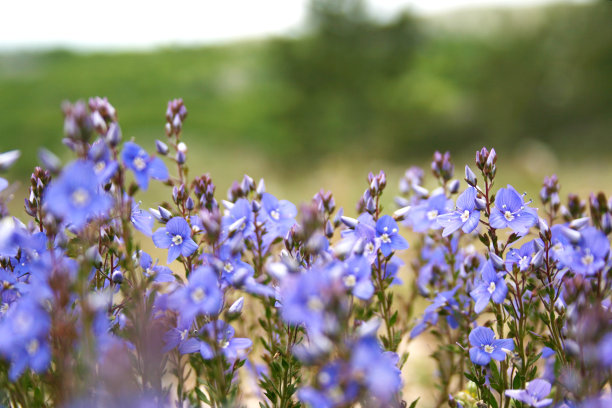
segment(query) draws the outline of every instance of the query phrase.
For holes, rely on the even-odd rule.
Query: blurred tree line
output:
[[[0,54],[0,136],[3,150],[22,147],[25,156],[17,168],[24,173],[35,160],[37,146],[45,145],[59,151],[62,128],[60,101],[97,95],[106,96],[117,107],[125,138],[133,136],[152,149],[152,140],[163,137],[163,115],[167,99],[182,96],[190,112],[184,128],[192,150],[214,150],[230,156],[235,148],[257,153],[284,168],[313,165],[331,157],[357,161],[366,156],[396,160],[431,154],[433,148],[469,153],[486,143],[520,155],[533,139],[547,145],[554,153],[573,158],[610,157],[612,141],[612,2],[604,1],[512,10],[484,10],[423,18],[404,12],[386,20],[373,15],[365,0],[311,0],[305,32],[297,36],[228,45],[193,48],[172,47],[151,52],[79,53],[60,51]]]

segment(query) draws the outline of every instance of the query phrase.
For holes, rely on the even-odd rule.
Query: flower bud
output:
[[[188,197],[185,201],[185,207],[188,211],[192,211],[194,209],[195,205],[195,204],[192,198],[190,197]]]
[[[243,309],[244,303],[244,297],[241,297],[235,301],[228,309],[228,314],[231,316],[235,316],[240,315]]]
[[[465,168],[465,179],[467,183],[471,186],[475,186],[477,183],[477,178],[473,171],[472,171],[468,165],[466,165]]]
[[[260,196],[264,193],[266,192],[266,188],[265,183],[263,178],[261,178],[257,186],[256,192],[258,196]]]
[[[109,125],[109,126],[108,130],[106,134],[106,140],[108,144],[112,147],[116,147],[121,142],[122,136],[121,130],[118,124],[119,123],[114,122]]]
[[[460,185],[460,184],[459,180],[455,179],[451,181],[450,182],[448,185],[449,192],[452,194],[454,194],[458,192]]]
[[[503,259],[494,252],[489,252],[489,256],[495,269],[500,270],[506,269],[505,268],[505,264]]]
[[[175,159],[178,164],[184,164],[186,160],[186,156],[184,152],[180,151],[179,150],[176,154],[176,155]]]
[[[161,218],[163,221],[167,221],[171,219],[172,217],[172,213],[168,210],[161,206],[158,206],[159,213]]]
[[[19,150],[11,150],[13,151],[8,151],[0,154],[0,171],[5,171],[9,169],[16,161],[20,156],[21,154]]]
[[[159,154],[164,156],[168,154],[169,150],[168,146],[163,142],[159,140],[155,140],[156,150]]]
[[[569,227],[576,230],[580,230],[587,226],[588,226],[590,218],[588,217],[581,217],[583,218],[578,218],[573,220],[569,223]]]
[[[117,284],[121,284],[123,281],[123,275],[121,271],[119,270],[115,270],[112,274],[111,278],[112,278],[113,283]]]
[[[352,229],[356,228],[359,222],[358,220],[350,217],[345,216],[341,216],[340,218],[342,222],[343,223],[348,227]]]
[[[40,148],[38,152],[38,157],[42,165],[52,173],[57,174],[61,169],[61,162],[59,158],[54,154],[48,150],[44,148]]]

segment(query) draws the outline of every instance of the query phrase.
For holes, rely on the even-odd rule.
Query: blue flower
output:
[[[165,266],[158,265],[153,263],[152,257],[144,251],[140,251],[140,265],[143,269],[146,276],[153,276],[153,280],[158,283],[169,282],[173,282],[175,279],[171,269]]]
[[[400,390],[402,385],[401,372],[397,365],[399,359],[396,353],[390,352],[383,352],[375,336],[369,336],[361,339],[353,348],[351,359],[352,371],[357,378],[363,378],[369,394],[375,397],[379,403],[384,404],[389,403]]]
[[[534,226],[538,222],[538,218],[536,210],[527,206],[522,197],[512,186],[508,185],[507,188],[500,189],[495,199],[495,207],[491,212],[489,222],[491,227],[497,229],[511,228],[516,233],[520,235],[525,235],[528,231],[530,227]]]
[[[453,205],[452,200],[449,199],[442,193],[432,196],[422,203],[414,206],[409,211],[407,215],[407,220],[415,232],[425,232],[430,229],[438,229],[442,227],[437,220],[439,215],[445,214],[449,212]]]
[[[201,334],[209,341],[216,341],[218,347],[228,361],[233,361],[244,356],[252,346],[252,341],[247,338],[240,338],[234,337],[235,331],[232,326],[221,320],[208,323],[202,327]],[[214,356],[214,348],[205,341],[200,343],[200,353],[204,359],[212,359]]]
[[[110,196],[99,189],[99,183],[91,162],[78,160],[72,163],[65,168],[59,178],[51,183],[44,194],[44,203],[49,211],[55,215],[62,218],[76,229],[83,227],[87,222],[95,217],[102,216],[108,213],[112,205],[112,200]]]
[[[376,223],[376,234],[380,241],[380,247],[382,254],[387,258],[393,251],[407,249],[409,246],[407,241],[398,233],[398,226],[395,220],[390,215],[383,215]]]
[[[475,289],[470,292],[470,296],[476,301],[475,308],[475,312],[478,313],[482,312],[491,299],[495,304],[501,304],[505,300],[508,290],[508,288],[503,277],[496,272],[491,262],[487,261],[483,266],[481,270],[481,279],[478,283]]]
[[[458,303],[454,298],[459,286],[457,286],[451,290],[438,293],[432,302],[432,304],[426,307],[421,321],[415,325],[410,334],[410,338],[415,338],[427,329],[428,325],[436,325],[441,311],[448,313],[447,317],[447,321],[450,327],[454,328],[458,327],[457,323],[453,315],[453,309],[458,308]]]
[[[588,276],[595,274],[605,266],[610,250],[610,243],[604,233],[594,227],[588,227],[580,231],[581,238],[576,248],[573,250],[571,258],[567,266],[575,273]]]
[[[278,200],[271,194],[267,193],[263,193],[261,199],[263,214],[265,215],[266,231],[267,231],[266,240],[269,243],[278,237],[283,238],[286,236],[292,226],[296,223],[295,218],[297,215],[297,210],[294,204],[286,200]]]
[[[154,224],[154,219],[152,215],[148,212],[139,208],[140,204],[133,201],[131,208],[131,215],[130,220],[136,229],[146,235],[151,236],[153,232],[152,233],[152,228]]]
[[[201,314],[210,315],[216,315],[221,311],[223,299],[223,295],[219,287],[218,277],[212,268],[208,266],[204,266],[198,268],[190,274],[188,284],[172,293],[168,299],[169,304],[171,308],[179,312],[180,318],[183,323],[191,323],[195,317]]]
[[[245,239],[250,237],[254,232],[254,219],[251,206],[248,200],[244,198],[240,198],[230,208],[227,215],[222,218],[222,228],[224,233],[228,234],[233,231],[240,233]]]
[[[111,152],[106,143],[106,142],[100,139],[93,143],[88,153],[88,157],[94,164],[94,170],[98,178],[98,182],[103,185],[108,182],[118,169],[118,163],[111,158]]]
[[[474,187],[468,187],[457,199],[456,210],[450,213],[439,215],[437,219],[438,223],[444,228],[442,236],[448,236],[461,228],[464,233],[470,233],[477,227],[480,219],[480,211],[477,210],[475,200],[476,200],[477,192]]]
[[[375,261],[377,256],[377,251],[380,246],[380,239],[377,239],[376,234],[376,225],[371,215],[367,213],[363,213],[358,217],[356,226],[352,229],[346,229],[341,232],[342,240],[338,245],[341,246],[346,246],[353,250],[359,245],[359,246],[363,245],[363,254],[371,263]]]
[[[158,229],[153,235],[153,243],[159,248],[168,248],[168,256],[167,263],[171,263],[173,261],[180,255],[187,257],[197,250],[198,246],[191,237],[191,230],[187,221],[180,217],[174,217],[168,221],[165,228]]]
[[[9,373],[10,381],[15,381],[28,366],[36,372],[44,372],[51,362],[51,351],[47,341],[47,337],[51,324],[50,317],[35,299],[35,296],[29,296],[19,301],[15,308],[10,308],[0,326],[0,353],[8,358],[12,363]]]
[[[189,330],[192,322],[183,321],[179,320],[177,326],[177,327],[171,329],[164,334],[163,338],[165,345],[162,351],[167,352],[178,347],[179,353],[182,354],[187,354],[199,351],[200,347],[200,342],[198,339],[189,336]]]
[[[345,266],[342,277],[342,281],[346,288],[356,297],[363,300],[367,300],[371,298],[374,292],[374,287],[371,280],[372,266],[370,262],[363,256],[354,256],[345,262]]]
[[[529,241],[521,246],[518,250],[514,248],[509,251],[506,257],[506,269],[510,272],[515,264],[520,271],[525,271],[531,266],[533,257],[535,253],[534,241]]]
[[[132,142],[125,142],[122,154],[122,158],[125,166],[133,172],[136,181],[142,190],[146,190],[148,188],[149,178],[165,181],[167,180],[169,176],[167,168],[163,161],[159,158],[155,157],[150,157],[144,149]]]
[[[505,395],[514,399],[522,402],[536,408],[544,407],[550,405],[554,400],[550,398],[545,398],[551,393],[551,384],[547,381],[540,379],[535,379],[527,383],[526,389],[518,390],[506,390]]]
[[[492,359],[503,361],[506,357],[506,353],[514,350],[514,344],[512,339],[496,339],[493,330],[486,327],[481,326],[474,329],[470,332],[469,339],[470,343],[473,347],[469,351],[471,361],[475,364],[485,366],[489,364]]]

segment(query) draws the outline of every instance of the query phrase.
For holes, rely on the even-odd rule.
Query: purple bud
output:
[[[459,191],[460,184],[459,180],[455,179],[450,182],[448,186],[449,190],[450,193],[453,194],[457,193],[458,189]]]
[[[359,222],[358,220],[350,217],[345,216],[341,216],[340,219],[346,226],[352,229],[356,228]]]
[[[258,196],[260,196],[264,193],[266,192],[266,188],[265,183],[263,178],[261,178],[257,186],[256,192]]]
[[[164,156],[168,154],[169,150],[168,146],[166,144],[159,140],[157,140],[155,141],[156,149],[159,154]]]
[[[587,226],[588,226],[590,218],[588,217],[583,217],[581,218],[576,219],[572,220],[569,224],[569,227],[576,230],[580,230]]]
[[[573,229],[563,226],[561,226],[560,231],[561,229],[561,233],[573,244],[577,244],[580,241],[581,237],[581,233]]]
[[[228,314],[231,316],[236,316],[240,314],[242,312],[244,303],[244,297],[241,297],[235,301],[228,309]]]
[[[190,197],[188,197],[185,202],[185,207],[188,211],[192,211],[194,209],[195,205],[195,204],[192,198]]]
[[[494,252],[490,252],[489,255],[492,262],[496,270],[502,270],[506,267],[505,266],[503,259]]]
[[[112,279],[113,283],[117,284],[121,284],[123,281],[123,275],[121,271],[119,270],[115,270],[112,274]]]
[[[481,211],[485,209],[486,207],[486,202],[484,198],[476,198],[475,201],[476,209],[480,210]]]
[[[325,228],[325,235],[328,237],[326,238],[330,238],[333,236],[334,232],[334,228],[330,220],[329,219],[326,223]]]
[[[38,157],[42,165],[52,173],[58,173],[61,169],[61,162],[59,158],[54,154],[48,150],[44,148],[40,148],[38,152]]]
[[[161,218],[163,221],[167,221],[171,219],[172,217],[172,213],[168,210],[161,206],[158,206],[158,210]]]
[[[184,164],[186,160],[186,157],[184,152],[180,151],[179,150],[176,154],[176,158],[175,158],[177,163],[180,164]]]
[[[106,134],[106,140],[111,147],[115,147],[121,142],[122,136],[121,130],[118,124],[119,123],[114,122],[112,123],[111,123]]]
[[[261,208],[261,204],[257,201],[255,200],[253,200],[251,204],[252,210],[254,213],[258,213]]]
[[[544,255],[544,251],[543,249],[536,252],[531,261],[531,263],[534,267],[538,268],[542,266],[543,264]]]
[[[468,165],[466,165],[465,168],[465,179],[468,184],[472,186],[475,186],[477,183],[477,178],[473,171],[472,171]]]
[[[11,150],[13,151],[8,151],[0,154],[0,171],[5,171],[9,169],[16,161],[20,156],[21,154],[19,150]]]

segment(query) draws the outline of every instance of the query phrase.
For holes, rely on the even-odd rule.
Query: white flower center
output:
[[[325,385],[329,383],[331,379],[331,376],[326,372],[321,372],[318,377],[319,381],[322,385]]]
[[[491,282],[488,288],[487,287],[487,291],[491,294],[496,290],[496,286],[494,282]]]
[[[356,282],[356,278],[354,275],[350,274],[343,277],[343,281],[346,287],[351,288],[355,286]]]
[[[506,210],[504,214],[504,216],[507,221],[511,221],[515,218],[513,214],[510,211]]]
[[[11,283],[5,280],[5,281],[2,282],[3,289],[6,290],[11,288],[12,287]]]
[[[104,161],[100,161],[96,163],[94,167],[94,171],[97,173],[99,173],[103,170],[105,169],[106,165]]]
[[[484,351],[490,354],[491,353],[494,351],[494,347],[493,347],[490,345],[485,345],[484,347]]]
[[[435,219],[438,215],[438,211],[434,209],[427,212],[427,217],[430,221]]]
[[[271,218],[278,221],[280,218],[280,214],[278,210],[272,210],[270,213]]]
[[[203,301],[206,295],[205,294],[204,290],[201,288],[197,288],[191,292],[191,298],[195,303],[199,303]]]
[[[9,304],[5,302],[0,305],[0,316],[5,315],[9,308]]]
[[[135,159],[134,157],[133,163],[134,167],[139,171],[141,171],[145,169],[146,167],[146,163],[144,159],[142,157],[138,156]]]
[[[39,343],[37,339],[33,339],[28,343],[27,347],[26,347],[29,354],[32,355],[36,353],[38,351],[39,347]]]
[[[186,339],[188,332],[188,330],[186,329],[180,332],[180,340],[183,341]]]
[[[469,218],[470,216],[470,212],[467,210],[466,210],[461,214],[461,218],[460,216],[462,222],[466,222]]]
[[[172,239],[173,244],[179,246],[177,245],[181,245],[183,243],[183,239],[181,235],[175,235]]]
[[[224,266],[224,270],[229,273],[231,273],[234,269],[233,265],[229,262],[226,262]]]
[[[227,340],[222,340],[222,343],[221,341],[220,345],[222,349],[226,349],[229,345],[231,343]]]
[[[74,205],[78,206],[82,206],[86,205],[89,201],[90,197],[88,192],[84,189],[83,188],[79,188],[73,192],[71,196],[71,199]]]
[[[307,304],[308,308],[313,311],[321,311],[324,309],[324,305],[321,300],[317,297],[312,297],[308,300]]]
[[[365,252],[366,254],[370,254],[374,252],[374,244],[370,242],[371,243],[366,244],[365,248]]]
[[[581,259],[582,263],[586,266],[590,265],[594,262],[594,258],[592,254],[590,253],[586,253]]]
[[[381,237],[382,242],[385,243],[390,243],[391,241],[391,240],[388,234],[387,233],[383,233]]]
[[[519,261],[519,268],[522,270],[526,269],[529,265],[530,261],[528,257],[527,256],[523,256]]]

